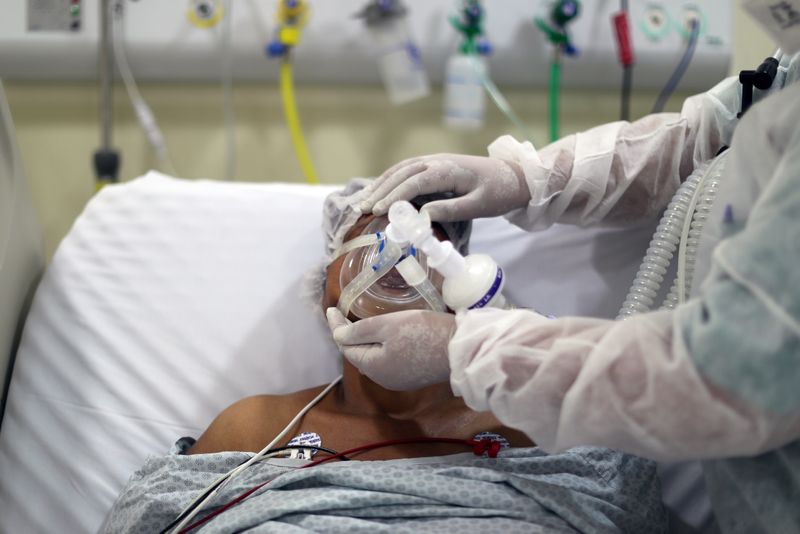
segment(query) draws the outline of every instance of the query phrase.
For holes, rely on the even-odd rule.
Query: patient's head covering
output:
[[[325,242],[325,258],[323,264],[308,275],[306,293],[318,309],[324,287],[327,267],[335,258],[337,251],[341,248],[345,236],[362,215],[358,205],[367,197],[368,187],[372,180],[363,178],[355,178],[346,184],[343,189],[335,191],[326,197],[323,207],[323,220],[322,224]],[[448,223],[438,223],[454,246],[462,255],[468,255],[468,245],[471,232],[471,221],[463,221]],[[418,208],[429,202],[450,197],[450,192],[418,196],[410,202]]]

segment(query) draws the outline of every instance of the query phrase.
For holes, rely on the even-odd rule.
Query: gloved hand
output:
[[[398,391],[410,391],[434,384],[448,381],[450,372],[447,346],[456,328],[454,315],[424,310],[410,310],[390,313],[366,319],[350,324],[336,307],[327,309],[326,315],[335,341],[344,355],[360,372],[387,389]]]
[[[363,214],[372,210],[375,215],[385,215],[393,202],[400,200],[411,200],[419,195],[443,192],[455,193],[455,198],[427,203],[423,208],[433,221],[447,222],[502,215],[527,205],[531,197],[522,169],[515,163],[496,158],[453,154],[436,154],[405,160],[390,168],[371,184],[366,199],[360,207]]]

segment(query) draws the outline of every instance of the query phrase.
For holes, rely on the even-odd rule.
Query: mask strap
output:
[[[396,266],[398,272],[409,286],[414,288],[426,302],[431,310],[439,312],[446,312],[447,308],[442,298],[425,271],[420,265],[414,255],[408,255],[399,262]]]
[[[342,244],[333,257],[332,261],[334,261],[340,257],[358,248],[369,246],[379,243],[385,239],[385,234],[379,232],[372,234],[362,235]]]
[[[346,318],[354,301],[374,283],[391,270],[403,255],[402,249],[395,243],[388,240],[383,240],[384,245],[378,258],[377,263],[373,265],[371,269],[364,269],[342,290],[337,307]]]

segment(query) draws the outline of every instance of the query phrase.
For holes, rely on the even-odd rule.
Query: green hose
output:
[[[549,87],[549,123],[550,141],[553,142],[559,139],[559,101],[560,79],[560,61],[556,54],[551,64]]]

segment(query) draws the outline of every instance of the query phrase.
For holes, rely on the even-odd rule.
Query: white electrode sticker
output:
[[[800,0],[743,0],[743,6],[767,31],[773,37],[784,52],[791,53],[800,50]]]

